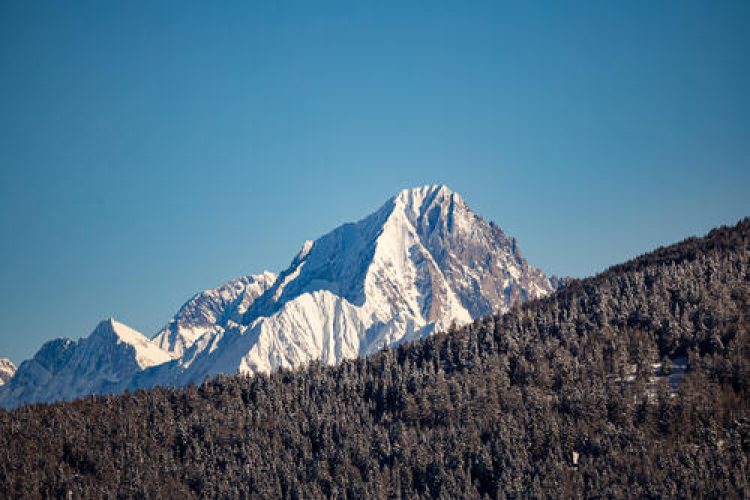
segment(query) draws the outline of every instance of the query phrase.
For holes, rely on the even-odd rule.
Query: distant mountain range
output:
[[[192,297],[152,340],[112,318],[101,322],[89,337],[76,341],[61,338],[46,343],[33,358],[22,363],[13,377],[0,388],[0,405],[8,408],[31,402],[45,402],[157,385],[186,385],[216,374],[255,373],[300,366],[317,359],[330,365],[446,329],[452,323],[465,323],[490,313],[504,312],[518,303],[548,295],[559,286],[559,279],[549,278],[525,261],[515,240],[471,210],[461,197],[444,186],[435,185],[401,191],[374,213],[357,222],[345,224],[314,241],[306,241],[288,268],[278,275],[268,272],[236,279]]]

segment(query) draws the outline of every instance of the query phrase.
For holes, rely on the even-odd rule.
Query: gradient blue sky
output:
[[[561,2],[183,2],[5,2],[0,5],[0,353],[19,363],[52,337],[87,335],[101,318],[114,316],[151,336],[191,294],[242,274],[285,268],[304,240],[370,213],[401,188],[442,182],[460,193],[476,211],[518,238],[525,257],[548,273],[585,276],[645,251],[750,215],[750,2],[693,1]]]

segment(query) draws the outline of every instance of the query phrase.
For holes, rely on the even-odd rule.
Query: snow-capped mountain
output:
[[[162,364],[172,359],[172,355],[162,349],[154,342],[135,330],[111,318],[101,322],[89,336],[78,341],[64,338],[47,342],[32,359],[23,362],[11,380],[0,388],[0,405],[7,408],[33,402],[46,402],[77,397],[82,395],[117,392],[123,389],[133,374],[151,366]]]
[[[375,352],[386,346],[420,338],[455,323],[464,323],[482,315],[505,310],[522,301],[541,297],[553,292],[557,285],[523,259],[515,239],[474,213],[459,195],[444,186],[435,185],[401,191],[374,213],[357,222],[345,224],[314,241],[306,241],[287,269],[277,276],[269,272],[239,278],[193,296],[152,340],[112,319],[101,323],[89,337],[76,342],[67,338],[47,342],[32,360],[22,363],[13,379],[0,389],[0,406],[11,407],[27,402],[67,399],[82,395],[161,385],[184,385],[214,374],[254,373],[301,366],[315,359],[330,364]]]
[[[210,332],[214,334],[231,326],[238,325],[251,303],[266,291],[276,279],[276,275],[267,271],[259,275],[250,275],[235,279],[217,287],[198,293],[182,306],[175,316],[153,339],[161,348],[180,357],[199,337]]]
[[[16,367],[14,363],[10,359],[4,358],[0,358],[0,387],[12,378],[16,371]]]
[[[147,370],[137,375],[133,388],[165,383],[178,385],[200,381],[206,376],[222,373],[245,373],[268,372],[281,367],[296,367],[315,359],[332,365],[344,359],[375,352],[383,347],[418,338],[456,322],[461,323],[494,311],[504,311],[518,302],[543,296],[554,291],[551,282],[542,272],[529,266],[520,254],[516,241],[471,211],[462,198],[444,186],[427,186],[402,191],[374,213],[358,222],[343,225],[313,242],[306,242],[291,264],[264,293],[248,306],[240,323],[202,336],[174,362]]]

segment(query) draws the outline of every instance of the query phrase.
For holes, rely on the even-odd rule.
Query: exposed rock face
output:
[[[6,358],[0,358],[0,386],[4,384],[10,380],[16,372],[16,367],[14,363],[10,360]]]
[[[217,332],[239,323],[250,305],[271,286],[276,279],[275,275],[269,271],[259,275],[244,276],[230,281],[218,287],[207,290],[196,295],[183,305],[175,316],[153,339],[161,348],[180,356],[200,337],[209,332]]]

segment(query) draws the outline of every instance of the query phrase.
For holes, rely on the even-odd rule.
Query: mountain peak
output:
[[[88,343],[105,346],[109,346],[113,342],[117,344],[127,344],[133,348],[138,365],[142,368],[155,365],[172,359],[171,355],[141,333],[125,324],[118,321],[110,317],[99,323],[90,336],[84,340]]]
[[[480,219],[469,207],[459,194],[449,189],[446,185],[436,184],[403,190],[391,199],[392,213],[403,213],[405,217],[404,222],[408,222],[420,231],[434,232],[437,228],[442,238],[448,233],[454,232],[456,228],[470,230],[475,228],[474,220]]]
[[[342,225],[319,238],[311,245],[307,243],[273,285],[249,307],[234,341],[243,347],[228,348],[227,352],[247,351],[240,363],[240,371],[269,371],[280,366],[290,367],[311,359],[319,359],[331,363],[350,357],[374,352],[384,346],[424,336],[455,321],[462,323],[485,314],[506,310],[518,302],[543,296],[553,291],[550,282],[539,270],[528,265],[517,250],[516,242],[496,226],[485,221],[473,212],[459,195],[441,183],[401,190],[375,212],[359,221]],[[233,364],[242,355],[225,357]]]
[[[118,321],[114,317],[109,317],[99,322],[98,324],[92,333],[93,336],[115,336],[119,339],[127,343],[137,343],[143,338],[145,338],[141,333]]]
[[[453,191],[444,184],[430,184],[416,187],[402,189],[396,196],[396,198],[422,198],[434,196],[438,194],[449,195],[453,194]]]
[[[463,200],[458,193],[453,192],[444,184],[429,185],[401,190],[392,200],[397,206],[401,206],[410,210],[416,214],[426,211],[436,205],[448,205],[459,202],[464,205]]]

